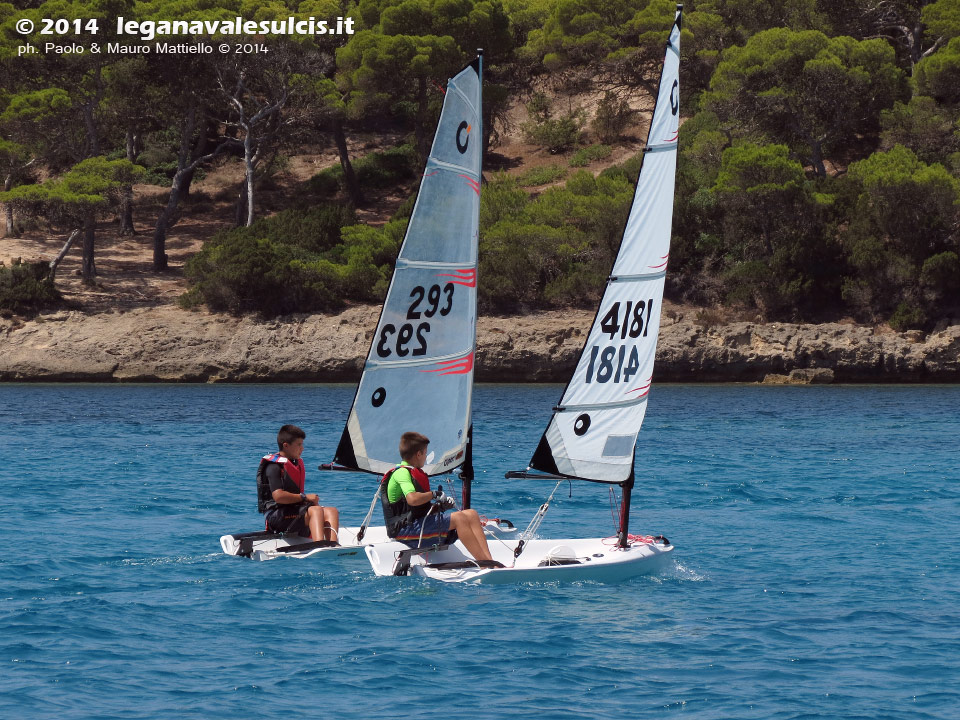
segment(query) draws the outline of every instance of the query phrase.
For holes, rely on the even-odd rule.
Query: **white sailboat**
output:
[[[651,386],[671,231],[679,120],[679,48],[682,8],[679,4],[668,40],[658,94],[645,149],[646,153],[621,246],[581,357],[526,470],[507,473],[507,478],[545,478],[560,481],[575,480],[621,486],[623,494],[618,534],[610,538],[539,539],[534,536],[550,501],[544,504],[520,539],[490,543],[492,557],[508,567],[500,569],[478,567],[456,544],[429,552],[404,552],[393,544],[368,546],[365,551],[377,575],[414,574],[450,582],[498,583],[565,579],[614,581],[658,570],[670,557],[674,547],[663,537],[630,535],[628,525],[636,446]]]
[[[470,507],[470,482],[472,478],[471,427],[476,325],[477,257],[482,150],[482,50],[476,58],[448,82],[438,126],[417,197],[351,410],[332,463],[320,469],[358,471],[381,475],[397,464],[400,434],[411,429],[429,436],[433,450],[423,471],[432,476],[460,471],[463,507]],[[340,547],[299,537],[266,532],[222,536],[223,552],[265,559],[282,556],[303,558],[316,556],[363,557],[358,551],[361,546],[389,541],[384,525],[369,526],[376,503],[376,497],[360,527],[340,527]],[[486,529],[495,535],[516,535],[515,528],[506,521],[488,521]]]

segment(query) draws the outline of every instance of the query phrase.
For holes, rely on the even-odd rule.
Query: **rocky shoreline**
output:
[[[87,314],[77,311],[60,311],[28,320],[0,319],[0,382],[356,382],[378,317],[379,307],[354,306],[337,315],[300,315],[270,320],[187,311],[167,305],[118,313]],[[960,324],[943,324],[929,333],[835,323],[815,325],[740,322],[711,326],[700,325],[693,313],[665,313],[661,330],[655,380],[671,382],[863,383],[960,383]],[[520,317],[483,317],[479,319],[476,379],[481,382],[567,382],[594,314],[587,311],[555,311]]]

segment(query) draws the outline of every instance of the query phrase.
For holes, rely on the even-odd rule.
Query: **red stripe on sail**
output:
[[[666,255],[661,257],[664,261],[664,262],[658,265],[654,266],[647,266],[651,269],[659,269],[665,267],[668,263],[669,253]]]
[[[643,391],[639,397],[643,397],[648,394],[652,383],[652,375],[650,379],[649,377],[645,385],[628,391],[624,394],[628,394],[640,391]]]
[[[477,275],[476,269],[457,269],[454,274],[438,274],[434,277],[443,278],[451,278],[452,284],[462,285],[468,287],[476,287]]]
[[[662,142],[673,142],[677,141],[679,134],[679,130],[678,130],[674,132],[673,136],[668,139],[663,140]]]
[[[433,369],[423,370],[421,372],[437,373],[441,375],[466,374],[472,371],[474,363],[474,354],[472,351],[467,357],[458,359],[443,361],[436,363],[437,367]]]
[[[474,180],[468,176],[461,174],[457,176],[464,178],[477,195],[481,194],[480,193],[480,186],[479,182]]]

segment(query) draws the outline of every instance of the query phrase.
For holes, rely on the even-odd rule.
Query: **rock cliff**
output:
[[[116,313],[87,314],[69,310],[40,316],[30,321],[0,320],[0,381],[247,382],[352,382],[358,378],[380,308],[359,306],[335,315],[302,315],[270,320],[185,311],[171,305]],[[704,327],[682,313],[663,318],[655,379],[679,382],[760,381],[780,375],[793,382],[826,382],[829,373],[793,373],[797,370],[831,370],[833,382],[960,382],[960,325],[943,325],[927,335],[917,331],[902,333],[842,323],[816,325],[739,323]],[[586,311],[556,311],[512,318],[482,317],[478,325],[477,381],[506,382],[564,382],[569,378],[594,313]]]

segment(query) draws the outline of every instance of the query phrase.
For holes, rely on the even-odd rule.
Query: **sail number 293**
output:
[[[595,345],[590,348],[590,355],[585,379],[586,383],[628,382],[640,369],[639,352],[634,344],[603,346]],[[650,299],[646,301],[626,301],[621,316],[621,302],[614,302],[601,321],[601,330],[614,340],[619,336],[620,340],[635,339],[647,336],[654,300]]]
[[[392,324],[385,324],[382,328],[376,348],[377,355],[382,358],[387,358],[395,352],[399,357],[426,355],[428,350],[427,336],[430,331],[430,322],[411,323],[403,323],[399,328]],[[406,315],[407,320],[419,320],[423,317],[432,318],[436,315],[445,316],[452,312],[455,289],[454,283],[447,283],[441,287],[438,283],[428,288],[418,285],[410,293],[411,302]]]

